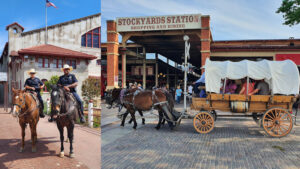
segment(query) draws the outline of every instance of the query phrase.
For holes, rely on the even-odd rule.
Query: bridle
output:
[[[52,91],[51,95],[51,99],[52,105],[51,103],[52,111],[54,110],[57,114],[58,115],[60,115],[60,113],[62,106],[63,105],[65,100],[64,101],[62,94],[61,96],[61,92],[59,88],[56,92],[58,92],[59,100],[58,102],[60,103],[58,104],[56,100],[56,102],[53,102],[53,100],[52,96],[54,91]],[[60,105],[59,106],[59,111],[55,109],[54,105]],[[56,104],[53,104],[54,103]]]
[[[20,111],[25,104],[26,104],[25,99],[25,92],[23,95],[23,100],[21,105],[19,104],[14,103],[13,106],[15,106],[19,107]],[[19,116],[19,112],[17,112],[18,117]]]

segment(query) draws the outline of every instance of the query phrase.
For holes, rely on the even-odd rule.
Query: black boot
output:
[[[79,112],[80,123],[86,123],[85,117],[82,111],[80,109]]]
[[[80,119],[80,123],[83,123],[81,124],[86,123],[85,117],[83,116],[81,116]]]
[[[48,122],[53,122],[54,121],[52,115],[48,120]]]

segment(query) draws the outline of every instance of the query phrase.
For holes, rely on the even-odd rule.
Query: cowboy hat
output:
[[[71,72],[73,70],[72,66],[67,65],[69,64],[64,64],[63,68],[60,69],[63,71],[65,70],[63,69],[69,69]]]
[[[37,73],[34,68],[32,68],[27,72],[30,76],[30,74],[36,74]]]

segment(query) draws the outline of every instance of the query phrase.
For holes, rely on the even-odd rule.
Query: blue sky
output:
[[[1,13],[0,14],[0,52],[1,54],[4,47],[4,45],[7,41],[8,35],[5,29],[6,25],[8,25],[14,22],[18,22],[20,24],[24,27],[26,31],[43,27],[45,27],[45,0],[6,0],[1,3],[0,8]],[[59,8],[57,9],[52,7],[48,8],[48,25],[51,25],[83,17],[94,14],[99,13],[101,9],[101,0],[49,0],[53,3]]]
[[[281,0],[102,0],[102,42],[106,42],[106,20],[110,20],[119,17],[145,16],[166,15],[179,14],[200,13],[204,15],[210,15],[211,19],[211,29],[214,40],[227,40],[250,39],[285,39],[291,37],[300,38],[300,25],[292,27],[282,25],[283,21],[282,15],[276,13],[277,8],[281,5]]]

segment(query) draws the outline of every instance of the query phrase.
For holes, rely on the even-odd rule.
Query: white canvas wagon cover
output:
[[[235,80],[242,79],[248,77],[257,80],[265,79],[265,80],[269,85],[273,94],[282,94],[286,95],[297,94],[299,93],[299,74],[298,69],[295,63],[290,60],[280,61],[267,61],[269,60],[254,61],[244,60],[239,62],[223,61],[211,61],[210,59],[206,59],[205,66],[205,81],[206,91],[209,92],[220,93],[221,83],[221,79],[226,79],[224,78]]]

